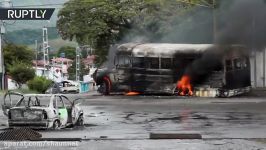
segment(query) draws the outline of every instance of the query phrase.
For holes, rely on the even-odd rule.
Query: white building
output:
[[[250,58],[251,70],[251,81],[252,87],[260,88],[261,87],[266,87],[266,76],[265,78],[266,72],[266,59],[265,61],[266,55],[266,49],[259,51],[253,51]]]
[[[48,66],[50,67],[44,67],[43,62],[43,60],[35,61],[33,61],[34,67],[34,68],[36,71],[36,75],[39,76],[43,76],[48,78],[49,79],[54,81],[55,82],[61,82],[68,79],[68,69],[72,64],[73,60],[65,58],[54,58],[53,60],[52,58],[52,63]]]
[[[54,81],[55,82],[60,82],[64,80],[65,79],[67,79],[67,76],[63,76],[63,74],[61,70],[61,68],[52,66],[52,67],[49,68],[49,69],[42,67],[36,67],[38,68],[34,67],[34,68],[36,71],[36,75],[39,76],[43,76],[48,78],[49,79]]]

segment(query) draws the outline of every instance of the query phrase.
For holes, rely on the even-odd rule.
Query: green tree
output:
[[[145,36],[149,42],[159,41],[161,37],[167,33],[171,32],[169,25],[171,25],[172,17],[179,15],[179,13],[194,5],[204,3],[207,5],[206,0],[130,0],[71,0],[66,3],[65,4],[63,9],[61,9],[58,15],[57,27],[62,38],[64,39],[75,40],[81,45],[89,45],[96,50],[95,52],[99,57],[99,63],[104,62],[110,46],[115,43],[129,41],[138,36],[135,35]]]
[[[96,49],[96,54],[103,58],[107,55],[109,47],[112,44],[119,38],[120,31],[126,28],[130,28],[131,24],[131,18],[136,15],[137,8],[140,0],[127,0],[123,1],[119,0],[70,0],[69,2],[65,3],[64,8],[60,10],[58,16],[57,27],[62,38],[71,40],[75,39],[80,45],[90,45],[90,43],[93,43],[92,47]]]
[[[71,67],[68,68],[69,79],[72,80],[76,80],[76,61],[75,59]],[[86,76],[89,72],[89,69],[86,69],[84,64],[81,62],[80,71],[80,79],[82,79],[85,74]]]
[[[73,61],[76,57],[76,48],[74,47],[68,46],[64,46],[60,48],[57,53],[57,57],[61,57],[60,56],[61,53],[65,53],[65,58],[72,59]]]
[[[13,43],[8,43],[8,44],[4,46],[3,50],[4,56],[4,64],[7,70],[8,73],[10,71],[9,66],[12,66],[13,62],[19,61],[24,63],[25,64],[32,64],[32,61],[34,57],[34,52],[30,49],[25,46],[12,44]]]
[[[35,74],[35,70],[29,65],[25,63],[21,62],[13,62],[12,65],[10,65],[8,66],[9,70],[8,74],[11,76],[14,81],[16,81],[19,86],[20,89],[23,83],[24,84],[28,81],[34,78]]]

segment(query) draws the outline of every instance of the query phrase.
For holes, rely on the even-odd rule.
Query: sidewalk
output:
[[[246,94],[244,94],[244,96],[257,97],[266,97],[266,88],[252,88],[251,92]]]

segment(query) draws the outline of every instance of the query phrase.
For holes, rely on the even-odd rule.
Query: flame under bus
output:
[[[104,94],[108,94],[111,92],[119,92],[149,94],[172,94],[208,97],[228,97],[244,93],[249,91],[251,86],[250,79],[250,70],[249,55],[247,49],[243,46],[237,45],[221,46],[210,44],[185,44],[149,43],[145,44],[133,43],[127,43],[116,47],[115,55],[112,62],[108,62],[112,64],[109,68],[98,70],[95,74],[95,79],[97,84],[100,85],[99,91]]]

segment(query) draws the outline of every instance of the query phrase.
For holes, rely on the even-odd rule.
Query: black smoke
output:
[[[219,6],[216,17],[217,19],[217,43],[222,44],[240,44],[248,46],[249,48],[260,49],[266,46],[266,5],[265,0],[219,0]]]
[[[225,54],[227,50],[227,47],[213,46],[200,55],[186,67],[186,69],[184,73],[185,75],[189,75],[191,78],[192,83],[197,84],[202,82],[212,73],[210,72],[217,71],[221,71],[223,67],[223,57]]]

